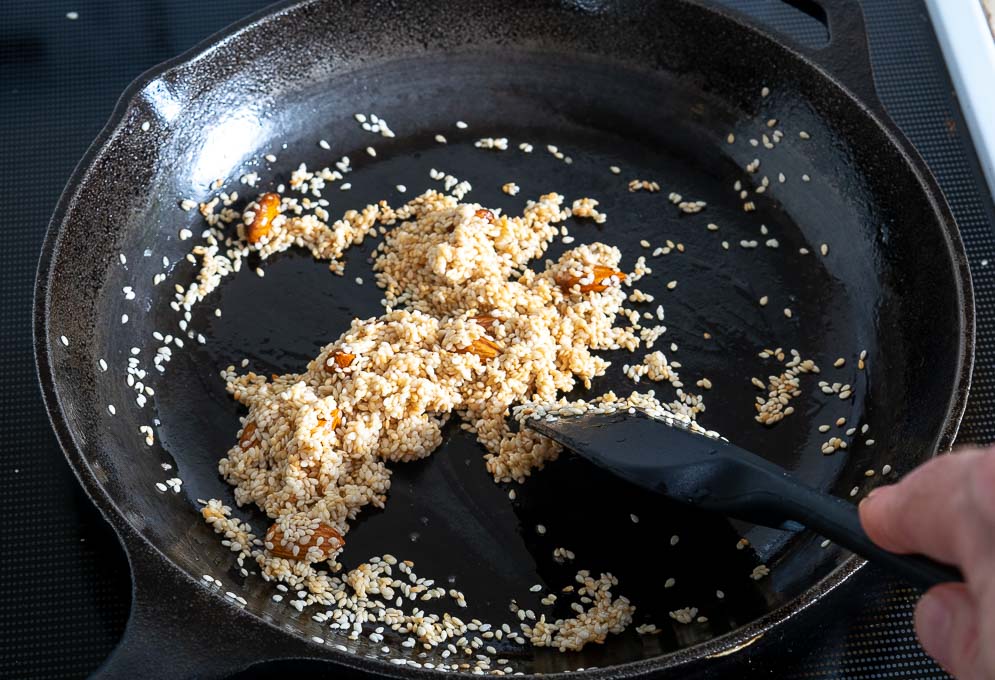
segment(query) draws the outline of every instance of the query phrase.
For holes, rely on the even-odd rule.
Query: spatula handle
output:
[[[925,589],[944,582],[963,582],[963,577],[958,569],[920,555],[901,555],[883,549],[871,541],[861,525],[857,509],[854,505],[836,497],[810,489],[799,484],[790,484],[792,491],[786,493],[782,499],[784,503],[783,508],[790,517],[818,533],[872,562],[889,568],[913,584]]]

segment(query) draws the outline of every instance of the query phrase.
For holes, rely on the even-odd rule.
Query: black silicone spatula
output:
[[[640,486],[697,507],[761,525],[777,528],[799,523],[874,563],[890,568],[894,573],[923,588],[946,582],[964,580],[957,569],[918,555],[899,555],[882,549],[873,543],[862,529],[855,506],[841,499],[805,486],[784,469],[719,437],[693,431],[681,421],[652,417],[640,411],[623,411],[613,413],[589,413],[567,416],[526,418],[526,425],[614,474]]]

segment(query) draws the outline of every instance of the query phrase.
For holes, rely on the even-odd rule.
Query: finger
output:
[[[971,477],[971,488],[973,500],[982,518],[989,523],[995,523],[995,446],[985,450],[977,457]]]
[[[977,539],[966,524],[975,521],[976,510],[971,509],[972,496],[970,480],[974,464],[981,455],[981,451],[965,451],[954,454],[941,456],[919,467],[896,484],[877,488],[860,506],[860,518],[865,529],[873,541],[885,549],[902,553],[921,553],[946,562],[962,563],[976,547],[971,545]]]
[[[978,613],[972,597],[964,584],[944,584],[933,588],[921,598],[915,613],[915,623],[917,634],[925,651],[954,676],[966,680],[977,677],[978,645]]]

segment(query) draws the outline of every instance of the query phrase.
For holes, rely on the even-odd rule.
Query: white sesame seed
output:
[[[126,314],[122,314],[121,319],[121,324],[125,324],[128,322],[129,318],[128,314],[124,313]]]
[[[367,146],[369,147],[366,147],[366,152],[372,157],[376,157],[377,153],[375,149],[371,146]]]
[[[639,522],[639,517],[635,514],[630,514],[630,520],[635,524]]]
[[[406,186],[402,184],[399,184],[395,187],[398,192],[403,193],[407,190]]]
[[[66,347],[70,346],[69,345],[69,341],[68,338],[64,335],[61,335],[59,339],[62,344]]]
[[[468,126],[468,124],[461,120],[460,120],[456,122],[456,127],[460,129],[466,129]]]
[[[435,141],[441,144],[446,144],[447,140],[445,136],[441,134],[436,134],[434,137]]]

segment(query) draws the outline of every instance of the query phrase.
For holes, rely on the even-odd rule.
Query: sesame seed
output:
[[[456,122],[456,127],[460,129],[466,129],[468,126],[468,124],[461,120]]]
[[[793,314],[791,309],[789,308],[784,308],[783,312],[785,317],[789,318],[793,318],[792,317]]]
[[[407,189],[405,185],[401,184],[399,184],[395,186],[396,190],[401,193],[405,193]]]
[[[447,140],[445,136],[441,134],[436,134],[434,137],[435,141],[441,144],[446,144]]]
[[[144,121],[141,125],[141,130],[146,132],[150,130],[151,125],[149,121]]]
[[[770,94],[770,90],[767,86],[763,86],[761,90],[761,96],[765,98]]]
[[[372,157],[376,157],[377,153],[375,149],[371,146],[367,146],[369,147],[366,147],[366,152]]]
[[[326,140],[322,139],[318,141],[318,143],[321,148],[327,150],[331,149],[329,144]]]
[[[798,135],[801,139],[806,140],[810,139],[810,134],[805,131],[799,131]]]
[[[619,166],[617,166],[613,165],[609,167],[609,169],[612,173],[617,175],[621,173],[621,170]]]
[[[823,256],[824,256],[828,255],[829,249],[829,248],[828,244],[824,243],[823,242],[820,246],[820,251]]]
[[[69,345],[69,341],[68,338],[64,335],[61,335],[59,339],[62,344],[66,347],[70,346]]]
[[[759,299],[759,303],[762,307],[767,305],[769,300],[768,296],[764,295]]]
[[[890,464],[887,464],[882,467],[881,474],[883,475],[887,475],[891,472],[893,468]]]
[[[639,517],[635,514],[631,514],[630,512],[630,519],[632,523],[637,524],[639,521]]]

